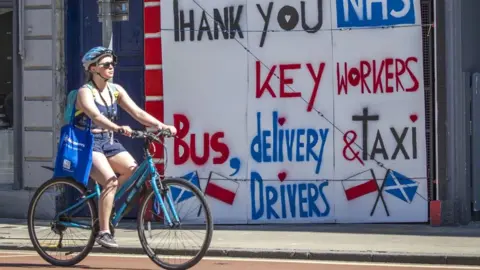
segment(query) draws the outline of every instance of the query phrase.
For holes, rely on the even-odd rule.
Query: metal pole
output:
[[[102,25],[102,46],[113,50],[113,34],[112,13],[111,6],[112,0],[99,0],[98,2],[100,3],[99,7],[101,7],[100,13]],[[113,82],[113,78],[108,81]]]
[[[113,49],[113,32],[112,15],[111,6],[112,0],[99,0],[100,6],[102,7],[101,9],[101,13],[100,15],[102,19],[102,45],[110,49]]]

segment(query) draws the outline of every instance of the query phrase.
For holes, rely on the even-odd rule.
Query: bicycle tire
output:
[[[43,184],[37,189],[32,198],[29,205],[27,220],[28,218],[28,229],[30,240],[34,248],[39,255],[46,261],[51,264],[55,266],[72,266],[77,264],[83,260],[91,251],[95,243],[95,233],[93,229],[92,230],[90,237],[86,246],[79,255],[69,260],[58,260],[51,257],[43,251],[36,237],[33,226],[34,215],[33,211],[36,205],[40,195],[44,192],[46,188],[56,183],[68,183],[76,188],[84,194],[87,192],[86,188],[82,185],[78,183],[74,180],[69,178],[55,178],[49,180]],[[93,220],[98,219],[98,210],[95,202],[92,198],[85,202],[90,205],[89,206],[92,210]]]
[[[163,262],[156,257],[154,253],[149,247],[145,238],[145,234],[143,233],[143,214],[148,202],[153,195],[154,197],[154,190],[150,191],[145,197],[138,210],[137,221],[137,229],[141,245],[144,251],[147,255],[154,263],[163,268],[169,270],[181,270],[190,268],[196,265],[205,255],[210,245],[213,233],[213,221],[210,208],[202,192],[196,186],[184,179],[180,178],[170,178],[162,181],[162,184],[166,186],[174,184],[188,186],[200,201],[203,207],[202,211],[205,211],[207,226],[207,235],[199,252],[191,260],[179,265],[175,265]]]

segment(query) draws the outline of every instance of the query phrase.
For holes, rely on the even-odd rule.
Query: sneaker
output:
[[[96,242],[100,245],[106,248],[118,248],[118,245],[111,234],[109,233],[102,233],[104,234],[99,234],[96,238]]]

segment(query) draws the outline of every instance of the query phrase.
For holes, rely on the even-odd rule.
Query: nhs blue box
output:
[[[415,24],[415,5],[414,0],[336,0],[337,20],[337,27],[342,28],[380,27],[389,26],[411,24]]]

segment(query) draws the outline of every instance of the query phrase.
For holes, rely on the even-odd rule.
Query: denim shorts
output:
[[[93,134],[94,140],[93,151],[99,152],[104,154],[107,158],[110,157],[114,156],[126,150],[120,142],[116,139],[114,139],[112,144],[110,144],[110,134],[107,132],[104,132],[100,133],[95,133]]]

